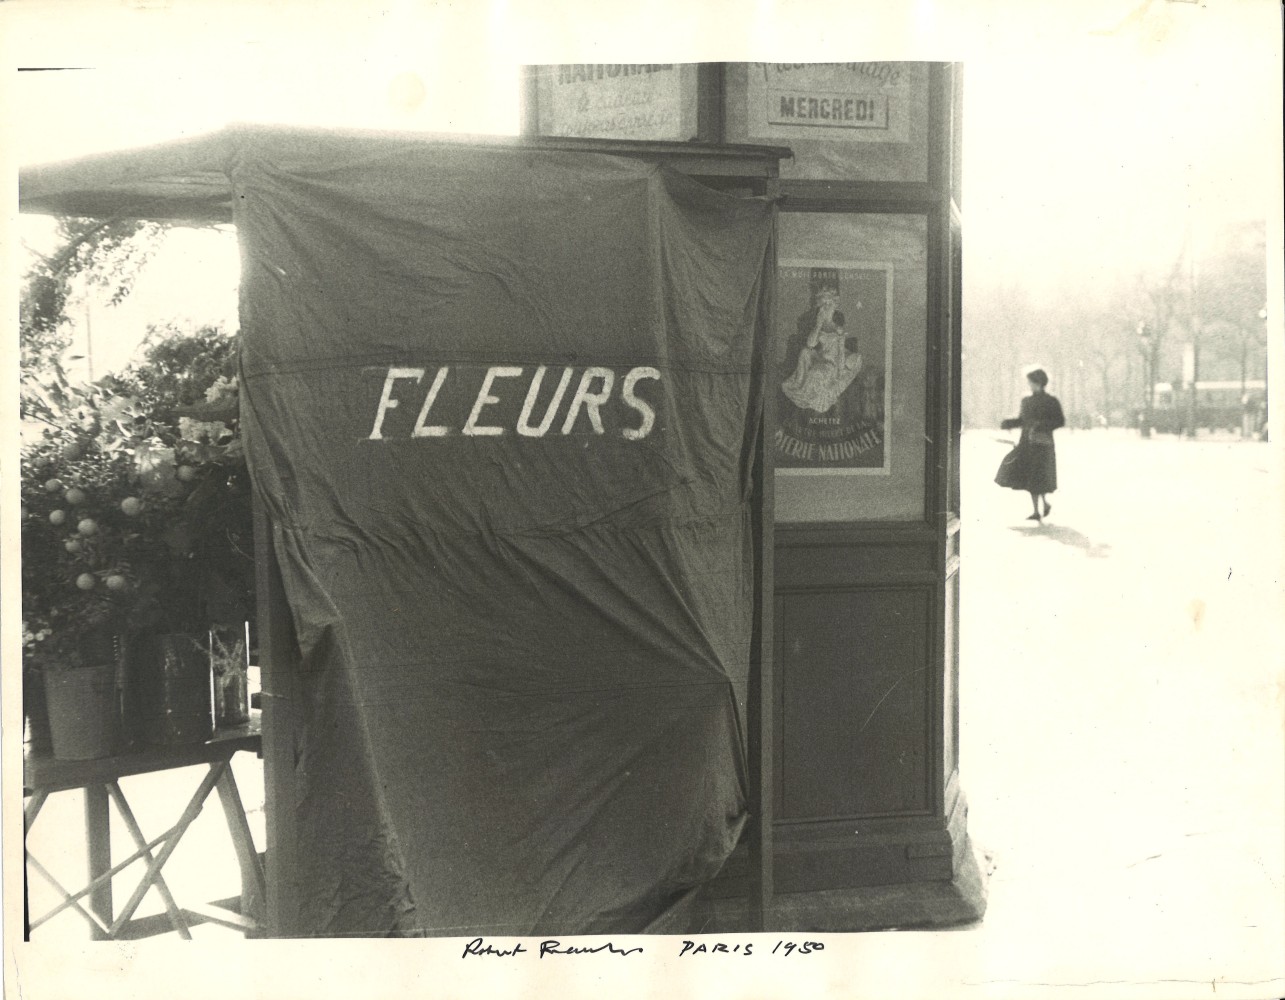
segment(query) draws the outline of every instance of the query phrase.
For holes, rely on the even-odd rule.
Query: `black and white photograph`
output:
[[[4,230],[6,345],[0,472],[4,990],[24,997],[654,997],[1269,998],[1285,994],[1285,554],[1280,372],[1285,335],[1282,16],[1273,0],[947,0],[874,5],[689,2],[618,11],[582,2],[11,0],[0,4],[0,143],[11,184]]]

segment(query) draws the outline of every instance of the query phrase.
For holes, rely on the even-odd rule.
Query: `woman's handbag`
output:
[[[1021,488],[1021,475],[1022,449],[1020,445],[1015,446],[1003,457],[994,479],[997,485],[1008,488]]]

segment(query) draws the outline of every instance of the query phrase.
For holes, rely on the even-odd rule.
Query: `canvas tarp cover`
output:
[[[243,418],[253,475],[272,519],[274,543],[302,656],[296,692],[294,800],[273,805],[293,811],[300,932],[318,935],[640,932],[721,869],[746,823],[744,712],[753,628],[752,466],[760,408],[761,312],[773,228],[769,203],[715,192],[655,164],[604,155],[443,145],[296,147],[246,143],[229,161],[242,254]]]

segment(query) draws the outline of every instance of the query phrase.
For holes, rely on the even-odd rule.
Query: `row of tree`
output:
[[[1090,426],[1107,422],[1114,426],[1138,426],[1152,401],[1155,383],[1184,384],[1184,354],[1194,354],[1197,381],[1253,382],[1266,379],[1267,352],[1263,311],[1266,300],[1265,227],[1259,223],[1224,227],[1197,258],[1183,250],[1166,269],[1122,277],[1110,287],[1062,287],[1057,294],[1039,299],[1017,284],[991,283],[983,276],[966,283],[963,341],[963,417],[965,426],[993,426],[1016,410],[1018,398],[1025,392],[1023,367],[1042,363],[1053,380],[1049,389],[1061,398],[1071,426]]]

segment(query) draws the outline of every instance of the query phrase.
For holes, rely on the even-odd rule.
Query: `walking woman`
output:
[[[1021,401],[1019,417],[1002,420],[1002,429],[1022,428],[1018,443],[1002,462],[995,480],[999,486],[1029,492],[1034,512],[1026,519],[1041,522],[1052,510],[1046,496],[1057,489],[1056,457],[1052,432],[1065,424],[1062,408],[1057,398],[1045,391],[1049,380],[1043,369],[1035,368],[1026,374],[1031,393]]]

